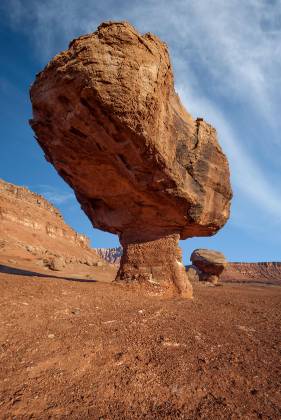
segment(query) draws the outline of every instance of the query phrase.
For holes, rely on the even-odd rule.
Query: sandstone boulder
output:
[[[207,249],[197,249],[192,252],[191,259],[192,264],[196,266],[199,270],[206,274],[220,276],[227,264],[227,262],[224,256],[221,252],[216,251]]]
[[[163,290],[170,289],[191,296],[191,288],[181,262],[178,240],[196,236],[206,236],[214,234],[227,222],[232,194],[230,185],[228,162],[218,142],[215,129],[201,119],[194,120],[182,105],[175,91],[172,71],[167,46],[151,33],[141,35],[127,22],[108,22],[100,25],[97,31],[74,40],[69,44],[69,49],[55,56],[42,72],[38,74],[30,92],[33,109],[33,118],[30,123],[47,159],[74,190],[77,198],[94,227],[117,234],[124,249],[117,279],[121,281],[138,280],[142,283],[158,284]]]
[[[215,285],[218,284],[219,280],[219,277],[215,275],[210,275],[207,281]]]
[[[56,257],[52,258],[48,261],[48,265],[49,269],[53,270],[54,271],[61,271],[65,268],[66,264],[65,261],[63,257]]]
[[[227,265],[227,262],[223,254],[217,251],[205,249],[197,249],[193,251],[191,257],[192,265],[187,268],[187,274],[190,280],[194,280],[194,271],[196,271],[199,280],[217,285],[218,281],[221,274]]]

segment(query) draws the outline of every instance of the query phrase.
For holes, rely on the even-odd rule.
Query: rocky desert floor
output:
[[[110,284],[116,269],[93,268],[90,274],[79,275],[44,272],[29,265],[0,261],[0,361],[1,392],[0,397],[0,419],[215,419],[281,419],[281,287],[244,284],[224,284],[219,287],[209,287],[200,284],[194,285],[194,300],[165,299],[154,296],[143,296],[124,287]]]

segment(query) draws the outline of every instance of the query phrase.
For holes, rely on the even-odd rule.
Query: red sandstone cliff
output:
[[[32,192],[26,188],[17,186],[0,180],[0,243],[1,257],[16,258],[20,257],[28,259],[36,259],[43,264],[48,264],[53,258],[60,258],[61,264],[80,264],[95,265],[102,260],[95,250],[90,248],[88,238],[84,235],[78,233],[65,223],[61,214],[53,205],[41,196]]]

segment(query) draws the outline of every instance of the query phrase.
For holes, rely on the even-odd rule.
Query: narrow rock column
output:
[[[116,279],[117,282],[136,282],[143,287],[154,287],[159,289],[161,293],[170,295],[179,294],[183,297],[192,298],[192,286],[188,279],[182,260],[182,254],[178,244],[179,238],[179,234],[173,234],[155,239],[143,240],[140,242],[127,241],[124,237],[120,240],[123,247],[123,254],[121,259],[120,266]]]

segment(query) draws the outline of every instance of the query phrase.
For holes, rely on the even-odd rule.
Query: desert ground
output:
[[[1,376],[0,419],[244,419],[281,419],[281,290],[280,286],[249,284],[223,284],[217,287],[194,283],[194,299],[166,299],[155,296],[143,296],[137,291],[111,283],[117,268],[91,267],[91,274],[52,273],[41,270],[30,261],[5,261],[0,260],[0,338]]]

